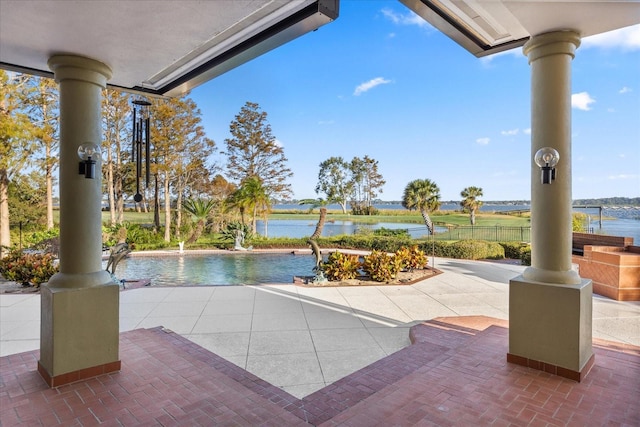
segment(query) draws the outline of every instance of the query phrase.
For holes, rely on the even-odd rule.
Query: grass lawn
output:
[[[423,224],[423,220],[419,212],[403,210],[388,210],[379,211],[385,214],[373,216],[344,214],[338,210],[330,210],[327,215],[327,221],[337,220],[352,221],[363,223],[370,223],[387,222]],[[477,213],[476,218],[476,226],[528,227],[531,219],[527,216],[519,216],[489,213]],[[468,214],[453,212],[442,211],[433,213],[429,216],[437,225],[465,226],[470,225]],[[280,213],[276,212],[269,215],[269,220],[298,220],[317,221],[320,213],[316,210],[312,213],[305,211]],[[143,224],[153,224],[153,213],[129,212],[124,212],[125,222]],[[110,221],[110,216],[108,211],[102,211],[102,222],[108,224]],[[164,212],[160,212],[161,224],[164,220]]]

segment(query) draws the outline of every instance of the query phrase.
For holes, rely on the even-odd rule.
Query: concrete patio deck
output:
[[[122,372],[49,391],[35,372],[39,342],[39,295],[0,295],[0,350],[2,357],[0,394],[2,425],[38,425],[46,416],[63,424],[92,425],[104,420],[113,425],[209,425],[213,422],[231,425],[294,425],[301,422],[355,425],[464,425],[474,418],[477,424],[526,425],[545,422],[562,425],[572,420],[640,423],[640,392],[640,302],[620,302],[594,296],[593,337],[618,343],[601,343],[596,346],[596,367],[582,384],[506,363],[507,331],[498,319],[508,318],[508,280],[521,272],[523,266],[436,258],[436,267],[444,273],[414,285],[342,288],[305,288],[293,285],[163,288],[147,288],[122,291],[120,316]],[[205,407],[229,405],[225,398],[212,403],[210,384],[240,395],[225,418],[200,418]],[[128,403],[133,389],[121,383],[134,381],[153,407],[137,417]],[[54,401],[69,398],[81,395],[80,399],[78,412],[61,417]],[[187,389],[205,388],[192,401],[166,386],[172,381]],[[101,416],[86,408],[96,399],[109,410]],[[544,388],[546,398],[538,410],[529,402]],[[423,322],[427,319],[487,315],[479,328],[477,317]],[[247,407],[266,408],[262,418],[251,419]],[[36,417],[32,398],[49,409]],[[115,396],[111,387],[128,392]],[[551,398],[555,410],[544,406]],[[414,332],[414,344],[410,345],[410,329]],[[159,391],[157,380],[166,385]],[[196,373],[184,374],[197,366]],[[503,387],[498,397],[495,387]],[[588,411],[583,401],[592,405]]]

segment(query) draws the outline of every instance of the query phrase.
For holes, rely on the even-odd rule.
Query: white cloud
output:
[[[620,48],[624,50],[640,50],[640,24],[584,38],[581,44],[581,48],[586,48],[595,47],[608,49],[611,48]]]
[[[476,139],[476,143],[480,144],[481,145],[488,145],[490,141],[490,138],[486,137],[484,137]]]
[[[277,147],[282,148],[284,146],[282,142],[283,141],[277,140],[279,139],[274,139],[273,144]]]
[[[433,29],[433,27],[425,20],[413,12],[411,11],[405,14],[396,12],[387,8],[381,9],[381,12],[386,18],[395,24],[400,25],[415,25],[427,29]]]
[[[523,132],[525,134],[530,135],[531,133],[531,128],[526,128],[528,129],[524,129]]]
[[[366,92],[379,85],[391,83],[391,80],[384,79],[383,77],[377,77],[361,84],[356,87],[353,94],[354,96],[358,96],[365,92]]]
[[[488,67],[490,66],[492,61],[498,57],[507,56],[516,57],[514,58],[525,60],[526,56],[523,54],[521,46],[520,48],[515,48],[508,50],[496,53],[486,56],[480,58],[480,61],[483,66]]]
[[[639,176],[638,175],[632,174],[620,174],[616,175],[612,175],[608,176],[608,179],[611,180],[620,180],[635,179]]]
[[[519,129],[517,127],[516,129],[506,130],[501,131],[501,134],[505,136],[514,136],[518,134],[519,133]]]
[[[624,87],[620,89],[618,93],[623,94],[627,93],[632,92],[632,89],[626,86],[624,86]]]
[[[581,93],[571,94],[571,102],[572,108],[574,108],[585,111],[589,111],[591,109],[590,104],[597,102],[586,92],[579,92]]]

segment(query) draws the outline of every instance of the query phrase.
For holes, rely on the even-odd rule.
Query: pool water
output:
[[[314,274],[312,269],[315,265],[315,256],[308,254],[274,253],[239,253],[235,252],[229,254],[173,256],[163,257],[147,256],[126,258],[118,264],[115,275],[118,280],[140,280],[149,279],[152,286],[168,286],[229,285],[277,283],[292,283],[294,276],[309,276]]]

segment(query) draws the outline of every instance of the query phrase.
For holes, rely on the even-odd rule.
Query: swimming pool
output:
[[[315,265],[315,257],[309,254],[239,252],[230,252],[204,255],[156,256],[132,256],[121,261],[118,265],[116,271],[116,278],[120,280],[140,280],[149,279],[152,286],[202,286],[213,285],[220,286],[229,285],[277,283],[292,283],[294,276],[309,276],[314,274],[312,270]]]

